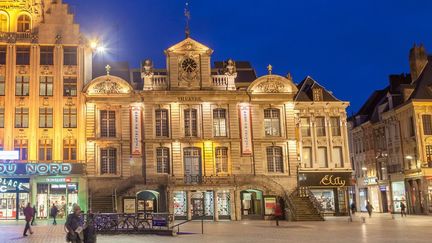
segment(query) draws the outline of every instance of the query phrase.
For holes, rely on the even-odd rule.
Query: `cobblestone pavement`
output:
[[[432,217],[422,216],[409,216],[403,219],[396,215],[394,220],[387,214],[377,214],[371,219],[367,218],[364,224],[358,215],[351,224],[347,218],[329,218],[324,222],[282,222],[280,227],[276,227],[274,222],[268,221],[209,222],[205,222],[205,232],[202,236],[200,222],[192,222],[180,228],[181,231],[191,233],[173,237],[148,235],[120,235],[110,236],[98,235],[98,242],[110,242],[120,243],[143,242],[149,243],[158,242],[220,242],[228,243],[277,242],[339,242],[360,243],[369,242],[373,243],[426,242],[431,242]],[[41,221],[34,228],[34,234],[23,239],[22,234],[24,222],[8,221],[10,222],[0,221],[0,242],[25,242],[38,243],[65,242],[64,226],[60,224],[56,226],[49,225],[49,222]]]

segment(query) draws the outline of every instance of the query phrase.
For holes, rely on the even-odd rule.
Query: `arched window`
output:
[[[19,16],[17,22],[17,31],[20,32],[25,32],[30,31],[31,25],[31,20],[30,16],[26,14],[23,14]]]
[[[4,13],[0,13],[0,32],[8,32],[8,16]]]

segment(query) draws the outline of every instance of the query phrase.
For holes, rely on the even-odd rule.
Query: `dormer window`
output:
[[[30,31],[31,25],[31,19],[29,15],[23,14],[19,16],[17,22],[17,32],[26,32]]]
[[[322,101],[323,101],[323,93],[322,88],[313,88],[313,101],[317,102]]]

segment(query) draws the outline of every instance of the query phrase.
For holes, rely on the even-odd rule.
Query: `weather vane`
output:
[[[189,1],[186,1],[185,7],[184,14],[186,18],[186,26],[185,33],[187,38],[190,37],[190,22],[191,16],[189,6]]]

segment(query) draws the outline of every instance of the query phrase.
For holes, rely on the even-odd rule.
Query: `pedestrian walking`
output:
[[[356,204],[353,202],[352,202],[350,207],[351,211],[351,215],[355,215],[356,211]]]
[[[370,218],[372,217],[372,212],[374,208],[373,207],[369,201],[367,201],[366,209],[368,213]]]
[[[94,224],[94,214],[89,210],[87,213],[87,220],[84,231],[84,243],[96,243],[97,238],[96,236],[96,232]]]
[[[56,218],[58,213],[58,209],[56,205],[55,206],[54,202],[51,208],[50,213],[51,217],[53,217],[53,225],[57,225]]]
[[[66,240],[67,242],[76,243],[82,243],[84,239],[83,228],[82,222],[80,217],[81,215],[81,208],[77,205],[76,204],[73,208],[73,213],[69,214],[66,221],[65,226],[65,227],[67,231]]]
[[[31,226],[35,225],[35,221],[34,223],[37,213],[36,207],[37,206],[33,205],[33,214],[34,212],[33,217],[31,222]]]
[[[280,204],[281,203],[276,203],[274,207],[274,217],[276,221],[276,226],[279,226],[279,221],[282,215],[282,210]]]
[[[33,208],[32,208],[30,203],[28,203],[26,207],[23,211],[25,218],[26,223],[25,228],[23,234],[24,237],[28,236],[27,233],[29,230],[30,234],[33,234],[33,232],[31,228],[30,224],[34,215],[34,213]]]
[[[406,210],[406,206],[404,202],[402,200],[400,203],[401,213],[401,217],[407,216]]]

